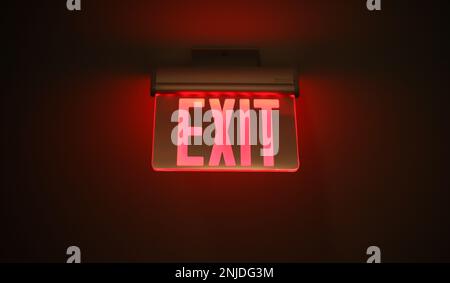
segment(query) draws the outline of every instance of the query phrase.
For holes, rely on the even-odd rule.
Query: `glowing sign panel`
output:
[[[299,166],[298,157],[295,106],[295,96],[290,94],[253,92],[175,92],[173,93],[156,93],[155,98],[155,111],[152,167],[158,171],[281,171],[290,172],[297,171]]]

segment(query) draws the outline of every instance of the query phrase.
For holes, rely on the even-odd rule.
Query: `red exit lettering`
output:
[[[251,146],[260,146],[260,155],[263,159],[263,166],[272,168],[275,164],[274,158],[277,154],[279,149],[279,110],[280,104],[278,99],[267,99],[259,98],[251,99],[243,98],[239,99],[227,98],[221,103],[218,98],[179,98],[178,109],[172,113],[171,121],[178,124],[172,130],[171,138],[173,145],[177,147],[176,166],[195,166],[204,167],[206,161],[209,167],[218,166],[223,158],[226,167],[235,167],[237,163],[233,151],[233,146],[239,146],[240,152],[240,158],[239,162],[241,167],[252,166]],[[207,162],[205,156],[197,155],[189,155],[188,150],[191,145],[207,145],[213,147]],[[209,125],[204,127],[205,122]]]

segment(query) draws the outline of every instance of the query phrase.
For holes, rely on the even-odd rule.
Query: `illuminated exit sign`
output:
[[[232,171],[295,172],[299,167],[295,98],[293,93],[283,92],[222,91],[163,91],[155,93],[154,126],[152,166],[156,171]]]

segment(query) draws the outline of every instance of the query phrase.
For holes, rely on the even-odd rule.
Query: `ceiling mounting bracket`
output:
[[[152,73],[151,93],[152,97],[157,92],[186,91],[254,91],[258,92],[271,91],[294,93],[296,97],[299,95],[298,82],[298,74],[297,70],[293,68],[267,67],[261,66],[261,61],[260,50],[255,48],[191,48],[191,62],[190,66],[179,67],[175,68],[160,68]]]

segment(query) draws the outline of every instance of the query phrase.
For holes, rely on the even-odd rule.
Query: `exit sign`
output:
[[[295,94],[273,92],[177,91],[175,92],[159,92],[155,94],[154,125],[152,167],[157,171],[206,171],[295,172],[299,167],[295,98]]]

